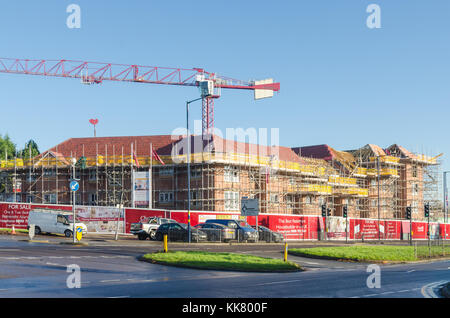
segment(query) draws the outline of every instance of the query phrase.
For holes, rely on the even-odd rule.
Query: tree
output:
[[[32,158],[39,155],[40,153],[37,143],[32,139],[31,139],[27,142],[26,142],[24,147],[21,151],[20,149],[18,156],[22,158],[29,158],[30,156],[30,151],[31,153],[31,158]]]
[[[0,134],[0,160],[11,159],[13,159],[16,155],[16,146],[11,140],[7,133],[3,138]]]

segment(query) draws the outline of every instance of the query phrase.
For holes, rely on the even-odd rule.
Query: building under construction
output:
[[[57,204],[73,204],[69,183],[72,178],[79,180],[80,187],[75,196],[77,205],[117,206],[184,210],[188,209],[187,162],[190,161],[191,199],[191,210],[239,212],[241,197],[259,198],[260,213],[270,213],[304,215],[320,215],[325,204],[328,215],[343,216],[343,206],[347,207],[348,217],[391,219],[404,219],[406,208],[411,207],[413,219],[418,220],[423,219],[424,203],[430,203],[431,218],[435,220],[444,218],[438,196],[439,176],[439,156],[433,157],[413,153],[396,144],[383,148],[370,144],[355,150],[339,151],[327,145],[290,148],[279,146],[265,146],[225,139],[218,136],[191,136],[190,156],[185,136],[162,135],[156,136],[73,138],[65,141],[33,158],[18,158],[0,161],[0,201]],[[136,180],[146,175],[147,181],[137,186]],[[143,200],[136,198],[138,191],[146,193]]]

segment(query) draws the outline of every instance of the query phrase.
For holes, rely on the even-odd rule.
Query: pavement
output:
[[[143,254],[162,250],[162,242],[140,241],[130,236],[121,237],[116,242],[111,235],[88,236],[84,241],[87,245],[70,245],[71,240],[63,237],[42,235],[35,237],[33,242],[28,242],[26,236],[0,235],[0,298],[15,297],[38,297],[51,298],[74,297],[117,297],[121,298],[134,297],[218,297],[223,298],[234,297],[257,298],[287,297],[292,298],[317,297],[376,298],[440,297],[439,288],[446,282],[450,281],[450,260],[390,265],[377,265],[380,270],[380,288],[369,288],[367,283],[373,276],[368,263],[356,263],[298,257],[289,255],[289,260],[297,263],[304,267],[306,271],[291,273],[257,273],[187,269],[154,264],[138,261],[138,257]],[[201,244],[169,243],[169,250],[188,250],[227,251],[267,257],[282,258],[283,244]],[[72,271],[68,270],[69,265],[77,265],[81,271],[81,288],[68,288],[67,281],[71,279]],[[291,242],[289,247],[307,247],[333,245],[343,243]]]

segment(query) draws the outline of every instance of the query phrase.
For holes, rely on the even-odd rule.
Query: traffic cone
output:
[[[14,224],[12,227],[12,230],[11,234],[14,235],[16,234]]]

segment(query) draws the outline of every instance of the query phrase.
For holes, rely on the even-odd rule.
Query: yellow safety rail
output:
[[[331,176],[328,178],[328,182],[333,185],[344,185],[342,186],[356,185],[357,183],[357,179],[353,178],[336,176]]]
[[[378,157],[371,157],[368,159],[372,162],[376,162],[379,159],[380,162],[383,163],[397,164],[400,162],[400,158],[391,156],[382,156]]]

